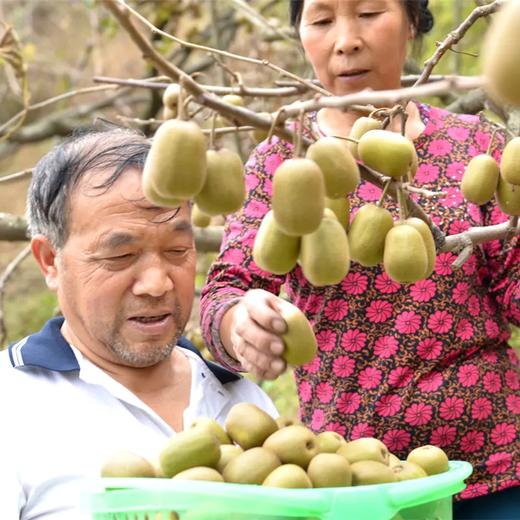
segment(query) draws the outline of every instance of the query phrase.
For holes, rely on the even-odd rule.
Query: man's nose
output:
[[[170,267],[167,262],[164,262],[159,259],[155,260],[155,261],[148,263],[140,268],[135,280],[133,287],[133,293],[137,296],[150,295],[148,296],[159,297],[172,290],[174,286]]]

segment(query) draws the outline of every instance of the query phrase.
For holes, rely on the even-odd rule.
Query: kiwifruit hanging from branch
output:
[[[169,108],[171,110],[177,112],[177,106],[181,88],[179,84],[175,83],[171,83],[164,91],[162,97],[162,101],[164,106]]]
[[[199,126],[192,122],[175,119],[163,122],[156,132],[143,169],[143,180],[147,178],[160,196],[182,199],[191,199],[200,192],[206,179],[206,140]]]
[[[284,161],[274,173],[272,195],[272,206],[275,219],[280,229],[288,235],[299,236],[316,231],[322,219],[325,203],[325,189],[323,175],[318,165],[310,159],[296,158]]]
[[[269,129],[259,128],[258,127],[251,131],[251,136],[254,142],[258,144],[259,143],[263,141],[268,137],[269,133]],[[271,114],[267,112],[261,112],[257,115],[271,119]]]
[[[412,142],[406,137],[395,132],[384,130],[370,130],[361,137],[358,144],[358,151],[359,157],[365,165],[383,174],[394,178],[398,178],[407,174],[414,161],[414,148]]]
[[[156,206],[161,207],[169,207],[174,208],[178,207],[186,201],[172,197],[167,197],[160,195],[152,184],[150,177],[150,171],[148,170],[143,172],[142,177],[142,181],[141,181],[143,193],[147,200]]]
[[[334,285],[340,283],[348,273],[350,266],[350,257],[348,240],[345,230],[335,216],[332,210],[326,208],[322,221],[316,231],[305,235],[301,239],[300,264],[304,275],[310,283],[316,286]]]
[[[482,48],[483,64],[483,74],[485,81],[484,88],[490,96],[498,102],[520,106],[520,68],[517,63],[520,55],[520,2],[513,0],[504,4],[498,13],[493,16],[492,24],[486,35]]]
[[[498,184],[499,174],[500,174],[498,165],[493,157],[487,154],[481,154],[472,158],[468,164],[464,172],[461,183],[461,191],[463,195],[468,201],[478,205],[483,205],[490,201],[494,196]]]
[[[436,247],[432,232],[427,224],[422,219],[415,217],[410,217],[405,220],[405,223],[415,228],[421,234],[426,250],[428,259],[426,272],[425,274],[425,278],[429,277],[432,274],[435,267],[436,259]]]
[[[343,229],[348,230],[349,226],[350,204],[348,197],[335,198],[331,198],[325,197],[325,207],[333,211],[340,224],[342,225]]]
[[[239,155],[235,151],[223,148],[217,151],[213,150],[208,150],[206,154],[207,172],[206,179],[201,191],[196,195],[194,199],[201,211],[211,216],[221,214],[229,214],[234,212],[241,208],[244,202],[245,196],[245,179],[243,171],[243,164]]]
[[[300,237],[287,235],[280,230],[274,218],[273,212],[271,209],[263,218],[260,226],[255,238],[253,249],[253,259],[260,268],[268,272],[275,274],[285,274],[293,269],[296,265],[300,249]]]
[[[201,211],[197,204],[193,204],[191,212],[191,221],[194,226],[202,228],[205,228],[209,226],[211,222],[211,218],[212,217]]]
[[[420,232],[411,225],[407,224],[404,222],[397,222],[393,228],[388,232],[385,239],[383,263],[385,271],[391,279],[399,283],[413,283],[426,278],[428,266],[428,253],[423,239]]]
[[[516,137],[509,141],[504,148],[500,164],[500,171],[504,180],[513,185],[520,186],[520,137]]]
[[[355,121],[350,131],[349,136],[353,141],[347,141],[347,145],[350,151],[354,158],[359,159],[358,148],[358,143],[354,142],[357,141],[367,132],[371,130],[382,129],[382,122],[374,118],[363,116]]]
[[[387,210],[375,204],[370,203],[361,207],[355,215],[351,223],[348,235],[351,259],[356,261],[366,267],[375,266],[383,261],[384,246],[386,235],[394,225],[392,214]]]
[[[506,214],[512,216],[520,216],[520,186],[509,183],[500,174],[496,195],[497,202],[501,210]]]
[[[345,142],[333,137],[324,137],[309,146],[306,153],[306,158],[310,159],[316,162],[320,168],[324,176],[326,197],[335,198],[344,197],[355,190],[359,183],[360,175],[358,166],[354,158],[348,149]]]

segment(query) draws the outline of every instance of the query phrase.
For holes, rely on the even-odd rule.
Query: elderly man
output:
[[[28,209],[32,242],[32,251],[50,289],[56,292],[63,317],[50,320],[40,331],[19,341],[0,354],[0,490],[0,519],[79,519],[79,497],[86,478],[98,475],[103,461],[114,451],[128,450],[153,459],[170,436],[188,426],[198,417],[205,416],[223,423],[229,409],[239,401],[253,402],[275,417],[277,412],[269,398],[253,383],[203,359],[181,334],[189,318],[193,300],[196,256],[188,202],[175,209],[155,207],[142,196],[141,171],[150,146],[144,137],[128,130],[93,131],[74,137],[53,149],[37,165],[28,195]]]

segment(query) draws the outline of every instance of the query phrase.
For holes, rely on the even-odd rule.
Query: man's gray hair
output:
[[[30,235],[44,234],[57,250],[64,246],[68,236],[68,218],[70,211],[69,203],[72,193],[86,174],[103,171],[111,171],[109,178],[93,188],[107,191],[125,171],[131,168],[142,170],[150,145],[145,136],[133,130],[119,128],[106,130],[88,129],[77,132],[54,148],[41,159],[35,167],[27,198],[27,210]]]

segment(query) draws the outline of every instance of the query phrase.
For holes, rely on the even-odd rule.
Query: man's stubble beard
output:
[[[172,314],[175,325],[176,333],[174,337],[168,342],[164,344],[155,344],[144,347],[140,346],[136,348],[123,341],[119,333],[119,326],[114,329],[110,335],[111,336],[106,344],[115,356],[123,365],[135,367],[148,367],[159,363],[169,358],[183,332],[188,319],[182,317],[181,307],[177,304]]]

